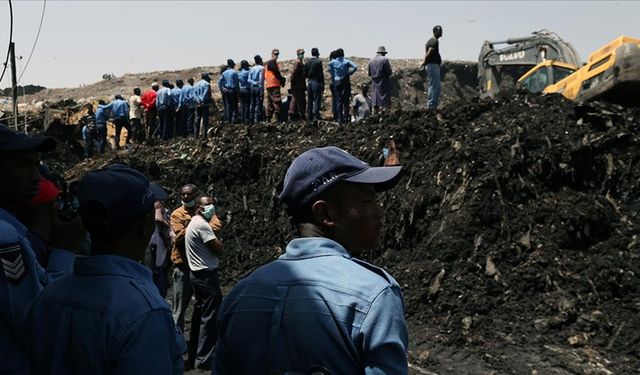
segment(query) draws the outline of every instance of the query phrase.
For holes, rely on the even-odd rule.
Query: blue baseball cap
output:
[[[53,151],[56,147],[56,141],[50,137],[31,137],[25,134],[17,132],[5,126],[0,125],[0,151],[29,151],[44,152]]]
[[[123,164],[113,164],[104,168],[88,172],[80,181],[76,192],[80,205],[80,213],[89,202],[94,207],[99,204],[106,214],[106,218],[111,222],[122,222],[140,215],[153,207],[156,200],[164,200],[168,198],[168,194],[161,188],[152,182],[143,174]]]
[[[327,147],[310,149],[294,159],[285,176],[282,191],[279,196],[280,201],[292,210],[300,210],[305,208],[317,198],[328,191],[340,181],[374,185],[375,191],[383,191],[395,186],[401,175],[402,166],[373,167],[337,147],[329,146]]]

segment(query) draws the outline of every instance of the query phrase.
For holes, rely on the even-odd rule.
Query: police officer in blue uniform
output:
[[[117,164],[90,172],[79,182],[77,193],[80,204],[79,212],[92,240],[91,256],[76,259],[73,273],[49,286],[35,299],[28,312],[29,363],[33,374],[182,374],[184,370],[182,354],[185,350],[184,341],[176,329],[168,304],[160,295],[153,281],[151,271],[140,263],[154,229],[154,201],[167,199],[166,193],[142,174],[126,166]]]
[[[27,228],[14,217],[13,210],[18,206],[29,204],[31,200],[37,193],[40,176],[38,169],[40,152],[52,151],[56,146],[55,140],[47,137],[30,137],[0,125],[0,223],[0,374],[28,374],[26,355],[26,308],[48,283],[70,272],[73,268],[74,254],[59,248],[78,250],[84,235],[81,224],[78,220],[64,224],[54,221],[54,237],[56,248],[52,251],[46,271],[37,263],[35,254],[29,242],[26,238]]]
[[[313,148],[297,157],[287,171],[280,197],[297,228],[300,237],[289,242],[284,255],[260,268],[236,285],[222,303],[218,317],[219,334],[214,361],[214,374],[325,374],[408,374],[407,354],[408,335],[404,317],[404,303],[399,285],[386,271],[354,257],[378,247],[384,213],[376,200],[376,192],[392,188],[400,177],[401,167],[371,167],[338,147]]]

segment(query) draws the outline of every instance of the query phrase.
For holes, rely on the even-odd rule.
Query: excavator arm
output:
[[[501,84],[506,75],[511,75],[514,81],[527,70],[541,62],[549,60],[557,61],[577,66],[581,65],[578,54],[571,44],[565,41],[556,34],[547,30],[534,31],[531,36],[516,38],[511,38],[501,41],[484,41],[479,57],[478,74],[481,98],[493,96],[499,92]],[[506,45],[500,49],[495,46]]]

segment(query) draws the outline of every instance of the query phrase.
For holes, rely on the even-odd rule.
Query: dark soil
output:
[[[632,374],[640,367],[640,216],[640,111],[601,104],[578,106],[561,98],[513,94],[489,101],[451,99],[439,112],[399,111],[356,125],[294,123],[256,126],[217,125],[210,142],[182,140],[150,146],[138,146],[88,162],[79,163],[77,152],[66,146],[49,160],[69,178],[77,178],[87,170],[110,161],[123,160],[172,191],[172,207],[177,206],[179,186],[190,181],[215,195],[225,225],[221,234],[225,245],[223,283],[228,289],[242,276],[279,255],[293,235],[288,219],[276,201],[277,190],[288,165],[300,153],[314,146],[337,145],[375,166],[383,162],[382,149],[393,135],[406,173],[397,187],[379,197],[386,212],[383,246],[365,257],[390,271],[403,287],[410,333],[410,360],[412,374]]]

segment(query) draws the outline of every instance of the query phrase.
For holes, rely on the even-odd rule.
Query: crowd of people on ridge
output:
[[[87,104],[87,113],[81,120],[83,139],[85,143],[85,157],[90,158],[95,152],[104,153],[107,144],[106,123],[110,118],[115,127],[114,148],[120,149],[122,128],[127,130],[126,142],[142,143],[149,139],[158,138],[165,140],[175,137],[181,137],[206,135],[209,128],[210,107],[213,102],[210,73],[202,73],[199,82],[189,77],[186,83],[180,78],[174,84],[164,79],[160,85],[153,83],[150,89],[141,94],[140,88],[134,88],[133,93],[127,100],[118,93],[108,105],[100,99],[96,108],[91,104]],[[288,79],[282,75],[278,62],[280,51],[276,49],[271,50],[271,58],[265,63],[260,55],[255,55],[253,67],[247,60],[242,60],[237,71],[235,61],[231,59],[223,66],[217,84],[222,97],[225,124],[253,124],[265,122],[280,122],[301,120],[320,121],[325,83],[323,63],[318,48],[311,48],[311,58],[305,59],[305,49],[299,49]],[[393,71],[384,46],[380,46],[368,64],[367,72],[371,82],[360,85],[356,95],[352,97],[351,77],[359,67],[346,57],[342,48],[332,51],[329,56],[328,70],[330,78],[329,86],[331,94],[332,120],[341,124],[361,121],[373,113],[382,112],[391,106],[391,78]],[[419,68],[425,70],[428,83],[427,109],[436,109],[439,103],[441,59],[438,40],[442,35],[442,26],[434,26],[433,36],[426,44],[424,58]],[[285,96],[282,91],[288,81],[289,86]]]

